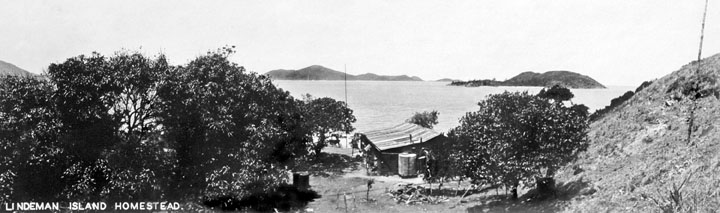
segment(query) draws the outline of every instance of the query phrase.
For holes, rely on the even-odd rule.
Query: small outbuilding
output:
[[[402,174],[407,173],[408,169],[416,171],[423,171],[425,164],[424,160],[427,156],[427,151],[423,152],[423,148],[432,152],[432,147],[437,147],[448,141],[445,136],[431,129],[414,124],[408,123],[404,123],[392,127],[374,130],[361,133],[356,133],[354,137],[355,143],[359,142],[365,153],[368,166],[378,173],[387,175]],[[407,154],[413,154],[418,157],[416,162],[407,169],[408,165],[399,166],[399,157],[413,156]],[[404,172],[399,172],[399,167],[403,168]],[[408,162],[404,159],[403,162]]]

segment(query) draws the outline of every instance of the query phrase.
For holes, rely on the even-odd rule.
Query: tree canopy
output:
[[[407,123],[411,123],[419,125],[423,127],[432,129],[434,125],[438,124],[438,117],[439,113],[435,110],[431,111],[417,112],[414,115],[407,120],[406,121]]]
[[[574,94],[567,88],[563,87],[559,85],[554,85],[554,86],[548,89],[549,90],[542,89],[537,96],[554,100],[559,102],[571,100],[574,96]]]
[[[356,120],[354,115],[352,109],[348,108],[346,103],[341,101],[337,101],[331,98],[326,97],[320,98],[314,98],[309,94],[305,96],[304,111],[309,128],[313,131],[314,135],[318,136],[319,141],[312,147],[316,155],[327,145],[326,141],[328,134],[340,131],[346,133],[351,133],[354,129],[352,125]]]
[[[588,145],[586,137],[587,121],[587,113],[580,113],[571,107],[566,107],[560,102],[551,102],[546,99],[523,92],[505,92],[500,94],[489,95],[486,99],[480,102],[478,111],[467,113],[460,121],[461,125],[449,132],[449,137],[463,146],[461,162],[465,175],[476,183],[485,182],[501,184],[513,190],[515,198],[520,182],[527,186],[538,177],[552,177],[556,169],[576,157],[579,152],[585,150]]]
[[[19,201],[34,199],[66,201],[97,200],[191,200],[242,199],[254,194],[270,192],[278,188],[286,179],[284,167],[294,159],[306,156],[312,148],[312,134],[322,131],[351,131],[355,118],[345,104],[329,98],[316,99],[307,103],[293,98],[288,92],[278,88],[265,76],[246,71],[243,67],[229,61],[227,57],[234,52],[232,48],[224,48],[202,55],[182,66],[170,66],[163,55],[148,57],[136,52],[121,51],[107,57],[95,52],[89,56],[81,55],[49,66],[46,81],[28,77],[0,77],[0,202]]]

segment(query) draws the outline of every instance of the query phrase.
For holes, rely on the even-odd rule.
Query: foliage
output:
[[[50,80],[56,87],[54,99],[61,126],[58,144],[71,160],[63,174],[69,185],[63,194],[69,199],[88,199],[98,197],[113,199],[128,198],[159,198],[163,195],[155,193],[162,181],[157,180],[168,175],[166,155],[161,154],[161,144],[156,140],[147,140],[151,137],[156,137],[159,133],[155,126],[155,120],[158,112],[157,108],[156,89],[164,73],[169,67],[163,55],[153,59],[146,57],[139,53],[118,52],[111,57],[106,57],[94,52],[89,58],[83,55],[69,59],[63,63],[50,65],[48,72]]]
[[[48,81],[25,78],[6,78],[2,84],[3,107],[0,112],[3,117],[0,129],[5,133],[2,140],[11,146],[3,146],[10,154],[2,160],[3,165],[9,165],[4,176],[15,180],[9,184],[12,191],[3,193],[8,200],[45,199],[80,200],[95,198],[123,198],[160,197],[160,194],[151,195],[159,187],[158,176],[163,177],[164,159],[158,154],[159,146],[145,140],[153,134],[152,122],[153,108],[152,88],[159,79],[159,73],[168,66],[162,56],[152,60],[137,53],[131,54],[120,52],[109,59],[96,53],[89,57],[77,56],[59,64],[51,64],[48,70]]]
[[[501,184],[513,190],[514,197],[517,197],[516,190],[521,182],[527,187],[535,178],[544,177],[552,177],[556,169],[573,159],[588,146],[586,130],[588,126],[586,114],[581,113],[558,102],[550,102],[546,99],[523,92],[506,93],[491,95],[486,99],[480,102],[478,111],[468,113],[460,120],[461,125],[450,132],[449,137],[458,143],[467,146],[462,151],[462,167],[465,171],[465,175],[475,183],[484,182]]]
[[[641,85],[636,88],[634,92],[637,93],[641,91],[649,86],[653,83],[653,80],[649,80],[651,81],[644,81]]]
[[[159,96],[163,103],[163,110],[160,120],[165,129],[169,145],[176,153],[178,161],[173,181],[173,189],[177,189],[181,193],[173,193],[195,195],[201,192],[207,197],[230,196],[241,198],[254,192],[270,190],[279,183],[284,175],[277,165],[291,158],[293,154],[302,155],[309,138],[310,129],[303,127],[302,114],[297,102],[288,93],[277,88],[266,77],[247,72],[244,68],[227,60],[228,55],[232,53],[232,49],[224,49],[217,52],[211,52],[192,61],[188,65],[171,70],[166,81],[159,89]]]
[[[55,199],[54,195],[61,192],[63,184],[61,177],[62,173],[61,166],[63,157],[59,155],[57,147],[57,130],[58,124],[51,100],[53,89],[52,84],[29,77],[14,77],[8,76],[0,78],[0,202],[5,202],[32,197],[38,199]]]
[[[317,192],[310,190],[303,190],[291,185],[281,184],[281,185],[268,192],[260,193],[254,193],[242,199],[238,199],[234,197],[226,196],[219,197],[214,199],[204,200],[203,204],[207,206],[225,211],[241,211],[250,209],[262,212],[270,212],[274,210],[279,210],[284,212],[288,212],[299,209],[316,199],[321,197]]]
[[[544,87],[537,96],[554,100],[559,102],[571,100],[574,96],[570,90],[566,88],[559,85],[555,85],[546,91]]]
[[[344,103],[327,98],[306,104],[291,97],[289,93],[275,87],[266,77],[248,72],[242,67],[228,61],[227,57],[234,52],[230,47],[198,57],[185,66],[170,66],[163,55],[152,58],[136,53],[123,51],[108,57],[95,53],[88,56],[81,55],[49,66],[46,80],[24,77],[0,77],[0,182],[0,202],[31,200],[149,200],[172,199],[209,200],[228,197],[239,200],[255,195],[274,192],[286,179],[286,171],[280,168],[294,159],[305,156],[311,141],[311,134],[322,126],[322,130],[342,129],[350,132],[355,119]],[[328,116],[306,113],[306,107],[336,115],[332,110],[341,109],[347,118],[344,123],[311,123],[307,121],[325,121],[315,116]]]
[[[678,78],[670,85],[666,91],[674,101],[687,100],[691,102],[688,115],[687,122],[688,123],[687,138],[689,144],[691,140],[692,133],[696,127],[694,126],[695,118],[695,112],[697,109],[697,100],[709,97],[715,97],[716,99],[720,99],[720,85],[717,81],[717,77],[707,73],[701,74],[698,73],[700,64],[698,64],[696,74],[689,77],[682,76]]]
[[[429,170],[430,174],[423,177],[425,181],[432,183],[443,183],[455,179],[462,180],[464,176],[463,171],[463,152],[458,152],[458,150],[465,150],[465,144],[457,143],[446,141],[447,142],[432,143],[427,149],[429,152],[429,157],[426,153],[426,159],[431,161]]]
[[[351,132],[355,129],[352,125],[356,120],[354,115],[352,109],[348,108],[346,103],[341,101],[337,101],[331,98],[326,97],[320,98],[313,98],[309,94],[305,96],[304,112],[307,124],[312,131],[314,135],[318,136],[319,140],[312,148],[316,156],[318,156],[322,149],[327,146],[326,140],[329,134],[339,131],[347,133]]]
[[[635,89],[635,92],[631,91],[628,91],[622,95],[611,100],[611,101],[610,105],[606,106],[602,109],[597,110],[593,113],[591,114],[589,118],[591,122],[599,119],[609,112],[615,109],[625,102],[631,98],[637,93],[641,91],[647,87],[652,84],[653,81],[644,81],[642,84]]]
[[[439,113],[435,110],[432,111],[416,112],[413,116],[406,121],[407,123],[411,123],[419,125],[423,127],[432,129],[434,125],[438,124],[438,117]]]

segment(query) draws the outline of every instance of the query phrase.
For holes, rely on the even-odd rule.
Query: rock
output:
[[[595,193],[596,191],[597,193],[597,189],[594,188],[596,187],[586,187],[588,188],[584,188],[579,191],[579,194],[584,195],[591,195]]]

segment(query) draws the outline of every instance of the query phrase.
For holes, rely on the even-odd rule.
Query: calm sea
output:
[[[355,125],[356,131],[360,132],[392,126],[403,122],[417,112],[436,110],[439,112],[439,122],[434,129],[441,132],[445,132],[459,125],[458,121],[465,113],[478,110],[477,103],[485,98],[489,94],[501,93],[505,91],[527,91],[535,95],[542,87],[466,87],[446,86],[448,82],[421,82],[361,81],[347,81],[347,101],[357,119]],[[308,93],[315,97],[330,97],[340,101],[345,101],[345,81],[289,81],[277,80],[273,82],[281,88],[290,92],[293,97],[300,98],[302,94]],[[572,102],[583,104],[589,107],[591,112],[610,104],[610,100],[621,95],[629,90],[634,90],[634,87],[618,86],[605,89],[574,89],[570,90],[576,95]]]

